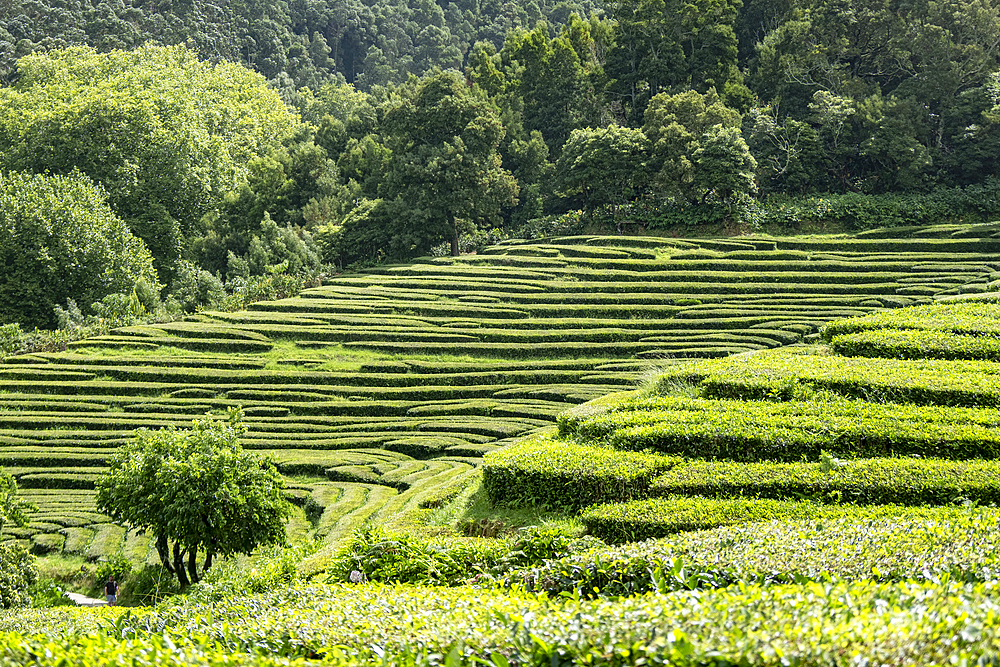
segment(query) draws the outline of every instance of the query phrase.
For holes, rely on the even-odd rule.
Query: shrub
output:
[[[597,503],[645,496],[654,477],[680,462],[678,458],[578,445],[539,438],[533,438],[484,456],[483,471],[484,488],[490,501],[495,504],[523,504],[575,508]]]
[[[820,505],[801,501],[745,498],[741,497],[719,499],[698,497],[670,496],[618,503],[610,503],[587,508],[580,516],[590,533],[607,542],[618,543],[663,537],[677,532],[708,529],[728,525],[770,521],[777,519],[803,519],[821,516],[824,510]]]
[[[37,578],[37,573],[32,555],[16,544],[4,543],[0,545],[0,607],[7,609],[15,607],[28,606],[31,602],[30,590]]]
[[[958,462],[936,459],[886,459],[838,460],[828,455],[819,462],[759,463],[740,463],[724,461],[697,461],[671,469],[654,481],[651,493],[667,495],[698,495],[722,498],[740,496],[780,499],[801,498],[830,503],[848,502],[867,504],[949,504],[958,501],[969,501],[985,504],[1000,502],[1000,464],[992,461],[970,461]]]

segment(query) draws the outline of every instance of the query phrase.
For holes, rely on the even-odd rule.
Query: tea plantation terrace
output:
[[[249,430],[244,446],[270,454],[289,478],[289,491],[331,545],[368,518],[405,526],[461,491],[476,474],[482,455],[552,426],[567,407],[629,388],[657,368],[670,368],[677,360],[720,357],[812,340],[825,322],[929,302],[939,297],[986,292],[1000,267],[1000,241],[989,238],[742,238],[730,241],[618,237],[573,237],[534,242],[511,242],[460,258],[432,258],[340,276],[295,298],[255,304],[245,313],[200,313],[180,322],[120,329],[109,335],[73,343],[68,352],[9,357],[0,368],[0,464],[16,477],[25,497],[40,506],[29,526],[5,531],[39,553],[66,551],[95,558],[122,550],[136,561],[155,561],[146,536],[129,534],[94,511],[92,488],[112,452],[139,428],[187,427],[196,415],[241,404]]]

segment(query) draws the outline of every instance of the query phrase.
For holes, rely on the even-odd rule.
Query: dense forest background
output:
[[[602,2],[467,0],[7,0],[0,13],[0,324],[72,328],[97,321],[119,323],[288,294],[333,269],[433,252],[458,253],[510,235],[528,236],[598,225],[618,232],[869,227],[987,219],[1000,212],[997,164],[1000,146],[1000,0],[804,0],[613,0]]]

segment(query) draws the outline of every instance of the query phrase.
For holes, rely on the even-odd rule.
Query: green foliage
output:
[[[872,401],[905,402],[933,405],[1000,406],[1000,395],[989,380],[996,372],[996,364],[987,361],[945,360],[926,359],[910,360],[853,358],[814,354],[797,354],[776,350],[760,352],[731,360],[707,360],[664,373],[661,383],[665,389],[678,380],[698,384],[701,395],[714,398],[758,400],[768,398],[788,399],[797,396],[807,396],[815,390],[828,390],[844,396],[862,398]]]
[[[560,416],[561,433],[627,450],[642,451],[647,449],[699,458],[720,458],[743,461],[817,459],[823,451],[853,458],[911,455],[934,456],[947,459],[996,458],[1000,452],[994,431],[1000,414],[995,408],[952,408],[840,400],[794,400],[789,393],[796,385],[770,383],[771,400],[723,400],[668,397],[622,403],[606,412],[592,416]]]
[[[94,576],[98,586],[107,581],[109,577],[113,577],[117,582],[122,583],[133,571],[133,565],[131,561],[121,553],[117,553],[99,563]]]
[[[484,459],[484,488],[493,504],[528,504],[553,507],[578,508],[600,502],[645,496],[654,477],[679,462],[679,458],[577,445],[537,437],[488,454]]]
[[[392,154],[383,185],[385,196],[405,202],[408,216],[407,233],[414,239],[410,244],[414,250],[422,251],[438,241],[449,240],[452,245],[452,256],[459,253],[460,220],[475,224],[496,222],[502,209],[517,202],[517,184],[510,172],[503,168],[497,150],[504,135],[504,128],[495,107],[480,94],[467,88],[463,79],[454,72],[441,72],[419,82],[410,90],[401,90],[401,98],[389,100],[384,112],[383,128]]]
[[[0,320],[31,326],[49,327],[55,323],[53,308],[72,299],[85,303],[98,301],[113,293],[130,293],[140,279],[148,285],[157,285],[150,255],[144,243],[130,233],[125,224],[109,207],[104,193],[81,173],[70,170],[66,176],[34,176],[18,172],[0,173],[0,278]],[[15,331],[7,328],[4,336],[4,347],[11,347]]]
[[[3,543],[0,547],[0,607],[7,609],[17,607],[28,606],[31,602],[31,588],[37,577],[37,572],[33,557],[21,547],[15,544]]]
[[[76,603],[67,596],[63,587],[57,581],[50,579],[38,579],[31,587],[31,599],[30,606],[34,608],[39,608],[63,606],[76,606]]]
[[[921,306],[882,311],[859,317],[835,320],[825,325],[820,333],[827,342],[836,336],[872,330],[891,329],[940,331],[977,336],[991,336],[1000,335],[1000,303],[970,301],[968,302],[944,302]]]
[[[609,543],[630,542],[662,537],[678,532],[703,530],[723,526],[787,519],[820,518],[838,512],[813,503],[791,500],[762,499],[738,497],[730,498],[708,498],[696,496],[668,496],[599,505],[587,508],[581,514],[581,519],[590,533]]]
[[[939,331],[882,329],[834,336],[830,343],[831,350],[840,355],[851,357],[875,357],[905,359],[960,359],[1000,361],[1000,337],[990,336],[965,335]]]
[[[995,583],[937,582],[814,582],[801,586],[737,586],[711,591],[683,591],[606,600],[564,600],[497,591],[406,586],[307,586],[260,596],[178,605],[158,610],[106,614],[100,631],[94,619],[71,610],[38,610],[3,619],[4,629],[47,628],[44,636],[5,633],[1,653],[13,663],[32,661],[45,667],[69,660],[99,665],[135,660],[136,656],[155,655],[159,665],[306,665],[321,650],[326,663],[341,666],[369,663],[406,666],[437,664],[450,655],[449,665],[514,664],[540,667],[561,661],[642,664],[659,661],[688,666],[720,661],[767,666],[778,652],[787,660],[804,664],[835,663],[848,643],[855,654],[883,662],[946,664],[951,658],[971,663],[991,657],[995,640]]]
[[[864,504],[945,505],[956,502],[970,502],[988,505],[1000,502],[1000,465],[993,461],[976,460],[955,462],[937,459],[905,458],[842,460],[825,453],[818,463],[806,462],[777,463],[769,462],[742,463],[723,461],[697,461],[674,467],[653,482],[651,492],[655,494],[700,495],[711,497],[747,496],[765,498],[801,498],[828,503],[850,502]]]
[[[591,550],[510,573],[506,581],[549,593],[578,592],[585,595],[610,597],[648,592],[726,587],[740,582],[744,584],[805,583],[809,581],[854,580],[898,581],[911,579],[973,581],[990,580],[997,561],[991,525],[997,513],[994,508],[934,507],[930,508],[878,507],[841,507],[811,519],[782,520],[719,527],[711,530],[679,533],[666,538]]]
[[[161,565],[147,564],[140,568],[131,570],[126,578],[115,578],[119,583],[119,603],[128,606],[136,605],[151,606],[159,603],[171,596],[180,593],[180,589],[176,577]],[[106,581],[106,577],[102,579],[98,578],[98,582]]]
[[[449,586],[463,584],[507,553],[510,547],[502,541],[473,538],[448,538],[429,540],[405,533],[390,534],[380,527],[366,527],[356,532],[330,568],[332,581],[357,581],[359,572],[365,580],[374,581]]]
[[[559,195],[565,197],[579,195],[586,207],[591,210],[604,206],[609,206],[616,213],[621,205],[637,197],[646,186],[648,179],[645,167],[649,152],[648,141],[640,130],[612,125],[606,128],[574,130],[570,135],[556,164],[555,176]]]
[[[285,539],[284,521],[288,515],[287,503],[281,494],[282,482],[272,463],[256,455],[243,452],[238,440],[245,432],[240,411],[232,409],[227,420],[207,418],[195,420],[191,431],[181,431],[172,427],[158,431],[138,430],[134,441],[120,448],[109,463],[109,471],[97,482],[97,507],[115,520],[148,530],[154,536],[161,561],[166,568],[174,570],[183,586],[199,578],[196,558],[200,549],[206,553],[206,570],[213,556],[250,552],[260,544],[283,543]],[[173,542],[173,553],[168,553],[168,542]]]
[[[277,147],[295,128],[296,120],[260,75],[232,63],[208,64],[183,47],[144,46],[134,51],[100,53],[88,48],[73,48],[20,58],[16,85],[0,90],[0,150],[3,169],[70,174],[78,169],[104,188],[115,213],[127,222],[132,233],[147,242],[161,274],[170,275],[189,229],[225,195],[247,179],[247,167],[253,158]]]

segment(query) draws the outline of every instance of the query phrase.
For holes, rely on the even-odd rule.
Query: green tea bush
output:
[[[907,329],[944,331],[961,334],[978,335],[993,335],[1000,334],[1000,303],[969,301],[967,302],[941,302],[928,305],[872,313],[865,316],[838,320],[829,323],[822,330],[823,339],[830,341],[835,336],[879,329]]]
[[[940,507],[936,508],[848,506],[814,518],[731,525],[703,531],[683,532],[662,539],[594,549],[511,572],[505,581],[548,593],[578,592],[585,595],[612,596],[693,588],[714,588],[738,583],[801,583],[805,581],[854,580],[898,581],[907,579],[977,581],[994,580],[999,566],[994,525],[1000,516],[995,508]]]
[[[680,462],[680,458],[635,452],[623,452],[605,448],[584,446],[538,438],[534,438],[485,455],[483,465],[483,480],[484,488],[491,503],[576,508],[592,504],[645,496],[653,479],[659,474]]]
[[[865,401],[827,400],[750,401],[695,399],[669,396],[621,403],[607,411],[589,417],[585,412],[562,415],[559,422],[561,435],[598,442],[617,449],[639,451],[649,449],[666,454],[745,461],[778,461],[817,460],[822,452],[854,458],[917,455],[951,459],[1000,458],[1000,411],[993,408],[955,408],[873,403]]]
[[[698,384],[700,393],[705,397],[750,400],[764,398],[784,400],[794,397],[798,387],[829,390],[848,397],[864,398],[874,402],[902,402],[956,406],[981,406],[1000,405],[1000,391],[995,380],[1000,371],[1000,364],[984,361],[920,359],[912,360],[852,358],[825,355],[793,353],[785,350],[770,350],[723,360],[711,360],[667,370],[658,381],[665,391],[679,381]]]
[[[424,539],[408,533],[390,533],[380,527],[368,526],[354,533],[347,546],[334,560],[329,570],[330,581],[360,581],[359,576],[371,581],[449,586],[462,584],[489,568],[512,550],[508,541],[502,540],[475,538],[442,538],[434,540]]]
[[[666,495],[697,495],[722,498],[743,496],[778,499],[803,498],[825,503],[900,504],[904,505],[943,504],[965,501],[987,504],[1000,503],[1000,462],[979,460],[957,462],[938,459],[884,459],[839,460],[827,455],[818,462],[773,463],[769,462],[741,463],[726,461],[697,461],[673,467],[654,481],[651,493]]]
[[[34,558],[24,549],[16,544],[2,543],[0,547],[0,607],[6,609],[25,606],[31,604],[30,589],[37,579],[37,572],[34,562]]]
[[[591,534],[609,543],[631,542],[660,537],[683,531],[702,530],[728,525],[770,521],[777,519],[802,519],[822,516],[827,509],[811,502],[737,497],[733,498],[713,498],[677,496],[668,496],[599,505],[587,508],[581,514],[581,519]]]
[[[1000,335],[968,335],[942,331],[880,329],[833,336],[830,342],[831,349],[837,354],[850,357],[874,357],[904,359],[958,359],[1000,361]]]

